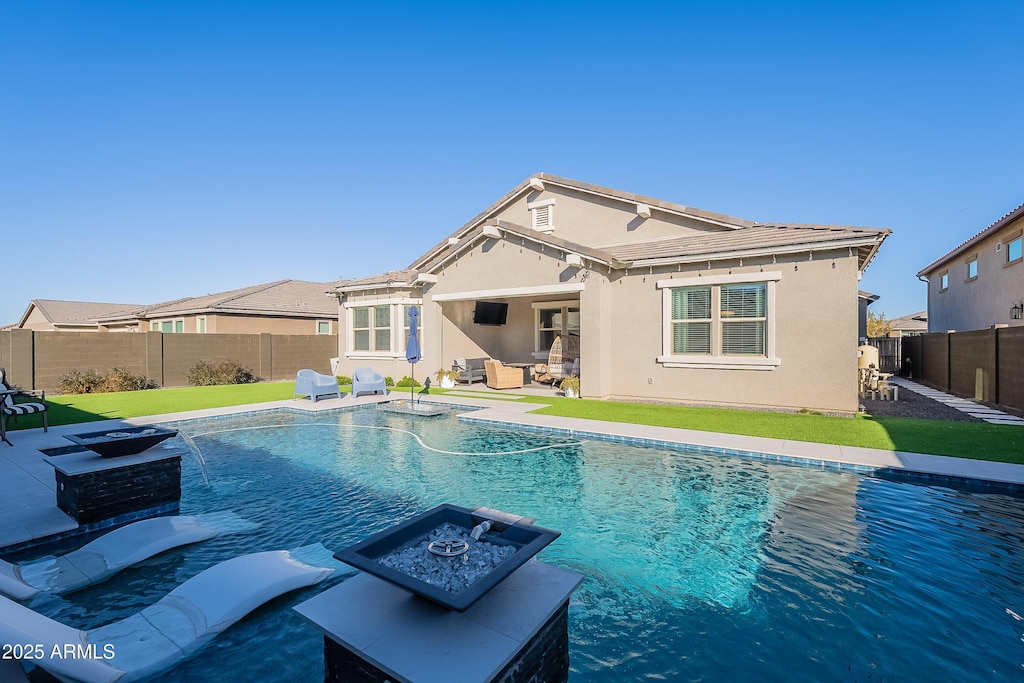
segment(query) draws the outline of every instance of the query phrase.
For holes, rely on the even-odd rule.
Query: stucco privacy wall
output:
[[[104,372],[116,366],[143,375],[162,386],[185,386],[187,369],[200,360],[212,361],[236,360],[266,381],[294,379],[297,369],[310,368],[323,373],[330,373],[330,359],[337,351],[337,336],[331,335],[213,335],[145,333],[141,334],[97,334],[93,332],[34,332],[30,330],[0,330],[0,367],[7,368],[11,382],[23,388],[56,392],[62,375],[74,370],[95,370]]]

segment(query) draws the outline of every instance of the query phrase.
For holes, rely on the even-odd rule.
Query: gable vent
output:
[[[550,229],[551,225],[551,206],[546,206],[534,209],[533,218],[533,229],[540,230]]]

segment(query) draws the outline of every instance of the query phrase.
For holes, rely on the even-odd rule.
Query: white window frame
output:
[[[939,291],[942,292],[948,291],[949,285],[949,280],[948,271],[939,274]]]
[[[555,230],[554,211],[555,199],[547,199],[527,203],[527,207],[531,214],[531,226],[533,230],[545,233],[550,233]],[[538,223],[541,216],[546,216],[546,222]]]
[[[781,365],[781,361],[776,355],[776,283],[783,277],[780,271],[670,279],[658,281],[656,287],[662,290],[663,298],[662,335],[662,355],[657,358],[657,362],[667,368],[771,370]],[[721,285],[762,283],[766,284],[765,354],[757,356],[715,355],[715,351],[721,348],[722,320],[719,309]],[[673,353],[671,308],[672,290],[679,288],[710,286],[712,296],[711,355],[677,355]]]
[[[207,333],[207,316],[198,316],[196,319],[196,333],[203,334]]]
[[[160,319],[151,321],[151,331],[158,331],[164,333],[184,333],[184,318],[174,318],[172,319]],[[173,329],[169,332],[165,332],[161,329],[164,323],[170,323]],[[176,327],[179,322],[182,328],[180,332],[174,328]]]
[[[404,359],[405,355],[406,333],[407,327],[404,320],[405,306],[414,305],[422,308],[422,299],[403,298],[380,299],[345,302],[342,305],[345,310],[346,320],[346,335],[345,358],[355,360],[363,360]],[[390,305],[390,351],[354,351],[353,310],[357,308],[372,308],[383,305]],[[373,313],[371,310],[370,315],[371,325],[370,329],[371,339],[371,345],[374,341]]]
[[[534,343],[535,349],[532,355],[535,359],[546,360],[550,350],[550,346],[543,348],[541,342],[540,310],[560,308],[563,322],[558,334],[564,334],[570,331],[568,324],[568,308],[581,309],[580,300],[564,300],[562,301],[549,301],[533,302],[531,305],[534,311]],[[581,316],[581,327],[582,325],[582,314]]]
[[[331,320],[321,319],[316,321],[316,327],[315,327],[317,335],[331,335]],[[321,332],[320,330],[320,324],[327,324],[327,332]]]

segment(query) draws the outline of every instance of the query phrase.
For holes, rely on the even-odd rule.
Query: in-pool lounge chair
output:
[[[367,367],[363,367],[355,370],[352,377],[353,381],[352,396],[357,397],[363,393],[367,393],[371,394],[379,392],[387,396],[386,378],[371,368]]]
[[[209,539],[221,534],[252,530],[259,526],[230,512],[221,512],[192,516],[174,516],[153,518],[132,523],[112,531],[74,551],[59,557],[48,556],[20,564],[13,564],[0,559],[0,593],[19,600],[26,600],[41,592],[66,593],[103,582],[120,571],[169,549]]]
[[[297,397],[303,395],[307,396],[315,403],[320,396],[337,396],[340,400],[341,396],[339,385],[336,377],[318,373],[310,369],[300,369],[297,374],[293,401]]]
[[[195,654],[222,632],[260,605],[287,592],[319,583],[336,571],[345,569],[322,544],[315,544],[293,550],[260,552],[233,558],[209,568],[188,580],[151,606],[134,615],[108,625],[88,630],[74,629],[0,595],[0,643],[32,644],[42,656],[31,662],[63,681],[84,683],[126,683],[148,678]],[[67,645],[79,652],[94,651],[94,658],[51,656],[65,652]],[[114,658],[102,659],[112,652]]]

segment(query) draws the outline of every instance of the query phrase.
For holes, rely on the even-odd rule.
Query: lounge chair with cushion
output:
[[[472,384],[476,381],[484,381],[486,376],[485,363],[490,359],[486,358],[455,358],[452,368],[458,374],[457,381]]]
[[[259,552],[230,559],[205,570],[185,582],[154,604],[127,618],[91,630],[79,630],[58,622],[12,600],[0,596],[0,643],[30,643],[39,648],[31,653],[32,663],[63,681],[86,683],[125,683],[149,678],[197,652],[230,626],[264,603],[285,593],[321,582],[336,571],[347,571],[322,544],[314,544],[289,551]],[[96,657],[60,657],[52,653],[63,653],[67,645],[95,649]],[[101,658],[112,653],[114,658]]]
[[[500,361],[492,360],[485,361],[486,384],[489,388],[498,389],[520,388],[523,387],[523,372],[521,368],[504,366]]]
[[[8,382],[5,369],[0,368],[0,387],[5,391],[14,393],[6,393],[0,396],[0,438],[9,445],[13,445],[6,437],[8,419],[12,417],[16,418],[19,416],[38,413],[42,414],[44,432],[48,430],[48,417],[44,391],[39,392],[14,389]],[[14,400],[15,396],[23,395],[30,396],[37,400],[19,403]]]
[[[302,395],[308,396],[315,403],[320,396],[329,396],[336,395],[340,400],[341,396],[339,385],[336,377],[318,373],[310,369],[303,369],[298,371],[293,399]]]
[[[373,394],[379,392],[387,396],[386,378],[371,368],[367,367],[362,367],[355,370],[353,374],[352,396],[357,397],[363,393]]]

